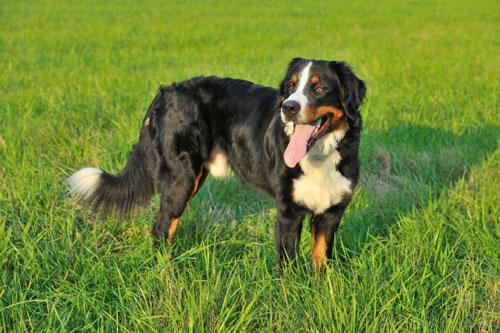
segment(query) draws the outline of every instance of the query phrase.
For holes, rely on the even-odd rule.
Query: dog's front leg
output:
[[[285,208],[281,209],[278,209],[278,214],[275,229],[275,241],[277,250],[278,268],[279,275],[281,274],[285,264],[288,262],[296,263],[296,257],[299,251],[301,231],[302,231],[302,225],[305,213],[301,211],[289,208]]]
[[[312,253],[312,265],[313,271],[320,272],[324,272],[327,267],[327,261],[331,259],[334,243],[334,237],[339,225],[345,209],[345,206],[335,206],[326,211],[325,213],[313,216],[311,223]]]

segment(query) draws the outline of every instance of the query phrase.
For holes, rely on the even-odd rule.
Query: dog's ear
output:
[[[295,57],[297,58],[293,58],[289,63],[288,66],[288,70],[292,69],[294,66],[300,62],[304,61],[306,59],[299,57]]]
[[[293,58],[289,63],[287,69],[287,71],[279,86],[279,106],[280,108],[283,101],[284,101],[285,89],[286,82],[288,78],[290,73],[296,65],[304,60],[303,58],[297,57],[298,58]]]
[[[357,77],[349,66],[343,62],[331,61],[329,64],[330,69],[338,76],[341,88],[340,95],[341,93],[341,102],[344,110],[354,126],[360,126],[360,119],[359,108],[363,101],[367,91],[364,81]]]

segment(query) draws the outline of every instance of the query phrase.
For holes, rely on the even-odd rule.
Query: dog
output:
[[[258,85],[244,80],[213,77],[196,77],[167,87],[161,86],[143,120],[138,143],[133,148],[125,168],[116,176],[97,168],[83,168],[68,178],[70,192],[84,198],[95,212],[113,213],[122,216],[149,202],[156,190],[160,196],[160,208],[152,232],[156,239],[171,245],[179,222],[190,201],[197,193],[209,174],[216,178],[226,176],[230,170],[242,181],[270,195],[276,201],[277,217],[275,228],[275,238],[279,273],[287,262],[296,262],[303,221],[307,214],[311,214],[312,264],[314,271],[325,271],[332,254],[335,233],[359,179],[359,163],[358,154],[362,124],[360,108],[366,93],[366,85],[345,62],[296,58],[291,61],[278,89]]]

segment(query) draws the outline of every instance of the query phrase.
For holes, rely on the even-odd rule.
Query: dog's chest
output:
[[[351,186],[351,181],[342,175],[336,168],[341,159],[339,152],[336,149],[321,160],[308,155],[299,163],[304,173],[304,174],[294,180],[292,197],[295,202],[308,208],[316,214],[320,214],[326,211],[328,208],[341,202],[345,196],[350,195],[352,191]]]

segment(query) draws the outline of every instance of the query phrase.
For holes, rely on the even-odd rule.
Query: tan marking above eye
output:
[[[320,82],[320,78],[317,76],[312,76],[310,81],[312,84],[316,84]]]
[[[292,81],[295,85],[298,81],[298,76],[295,74],[294,73],[291,77],[291,83]]]

